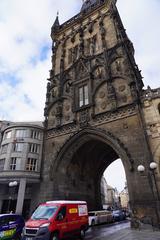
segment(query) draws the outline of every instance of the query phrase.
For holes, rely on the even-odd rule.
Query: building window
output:
[[[17,158],[15,157],[13,158],[11,158],[10,169],[11,170],[15,170],[16,168],[16,162]]]
[[[9,132],[5,132],[4,139],[8,139],[12,137],[11,136],[12,131],[7,131]]]
[[[22,143],[15,143],[13,146],[13,151],[18,152],[22,152],[23,150],[24,144]]]
[[[3,171],[4,170],[5,158],[4,159],[0,159],[0,171]]]
[[[88,89],[88,85],[85,85],[79,88],[79,107],[81,107],[85,105],[88,105],[89,103]]]
[[[26,168],[27,171],[36,171],[37,169],[37,159],[32,158],[28,158]]]
[[[25,129],[18,129],[20,130],[16,130],[16,138],[21,139],[22,139],[26,137],[27,137],[27,130]]]
[[[1,150],[1,154],[7,153],[8,145],[9,144],[4,144],[6,145],[2,145]]]
[[[10,166],[10,170],[21,170],[21,158],[17,157],[12,157],[11,159]]]
[[[31,138],[41,140],[41,133],[40,132],[35,130],[31,130]]]
[[[29,152],[36,153],[38,154],[40,151],[40,145],[32,143],[30,143],[29,146]]]

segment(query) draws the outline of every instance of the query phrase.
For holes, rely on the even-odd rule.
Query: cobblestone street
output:
[[[160,231],[153,230],[150,226],[144,226],[142,229],[138,230],[132,230],[130,227],[130,223],[128,222],[123,222],[125,223],[121,223],[110,225],[111,226],[105,225],[100,226],[90,229],[86,234],[85,240],[90,240],[132,240],[160,240]]]

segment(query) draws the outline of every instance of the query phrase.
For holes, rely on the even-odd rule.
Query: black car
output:
[[[126,219],[126,215],[125,215],[124,211],[120,210],[114,210],[112,214],[113,214],[113,217],[114,221],[121,221]]]

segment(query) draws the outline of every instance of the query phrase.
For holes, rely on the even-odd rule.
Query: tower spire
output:
[[[54,33],[58,30],[60,25],[59,22],[59,11],[57,11],[57,15],[55,20],[52,26],[51,31],[51,37],[53,37]]]

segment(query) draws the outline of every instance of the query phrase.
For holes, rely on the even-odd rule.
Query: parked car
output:
[[[19,240],[21,239],[21,235],[23,228],[25,224],[23,217],[17,214],[0,214],[0,240]]]
[[[114,219],[114,221],[121,221],[126,219],[126,215],[125,215],[124,211],[120,210],[114,210],[112,214]]]
[[[100,211],[91,211],[88,213],[89,217],[89,226],[93,226],[99,224],[105,223],[109,223],[114,221],[113,216],[111,211],[106,210],[102,210]]]
[[[43,203],[41,203],[32,215],[30,219],[26,222],[25,227],[23,233],[23,240],[57,240],[75,235],[81,236],[81,239],[84,238],[85,232],[88,228],[88,216],[87,203],[84,201],[70,201],[62,200],[60,201],[50,201]]]

